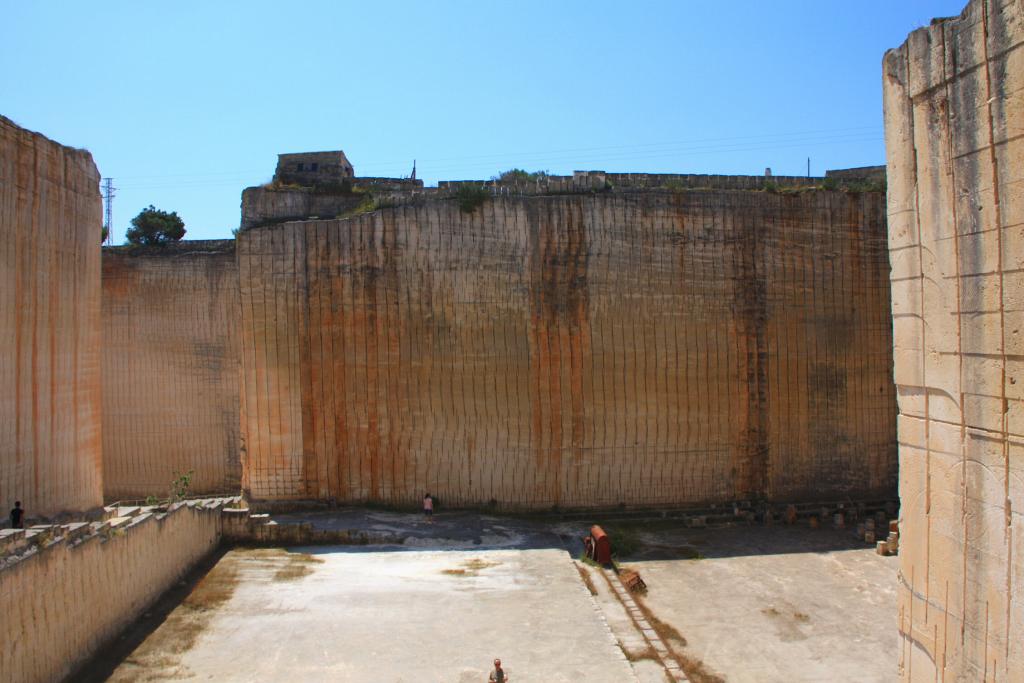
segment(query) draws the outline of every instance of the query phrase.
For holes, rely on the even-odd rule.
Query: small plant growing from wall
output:
[[[458,203],[460,210],[465,213],[472,213],[486,201],[491,195],[487,188],[482,185],[462,185],[457,191],[455,197]]]
[[[188,495],[194,471],[190,469],[186,472],[177,476],[171,483],[170,487],[169,504],[183,500]]]
[[[156,209],[152,204],[131,220],[131,225],[126,234],[126,239],[130,244],[143,245],[158,245],[181,240],[186,232],[183,220],[174,212],[168,212]]]
[[[371,212],[375,211],[378,207],[378,203],[375,199],[373,195],[368,193],[364,197],[358,205],[340,216],[338,217],[349,217]]]

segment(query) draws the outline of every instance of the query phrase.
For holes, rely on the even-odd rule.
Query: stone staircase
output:
[[[195,499],[178,502],[166,507],[156,506],[133,506],[114,504],[104,507],[98,520],[63,523],[39,523],[20,529],[8,528],[0,529],[0,570],[38,552],[63,544],[73,547],[93,537],[108,537],[112,534],[125,531],[150,519],[162,519],[180,509],[189,508],[221,514],[230,506],[237,506],[241,501],[240,497],[228,497]]]
[[[151,519],[161,519],[184,508],[219,514],[221,518],[221,541],[229,544],[283,546],[306,545],[366,545],[370,544],[401,545],[405,539],[405,535],[359,530],[318,529],[310,522],[295,522],[279,523],[266,513],[256,513],[242,506],[241,496],[192,499],[175,503],[169,506],[124,504],[116,503],[103,507],[98,519],[63,523],[39,523],[20,529],[0,529],[0,570],[59,543],[71,547],[93,537],[109,537],[113,534],[124,532]]]

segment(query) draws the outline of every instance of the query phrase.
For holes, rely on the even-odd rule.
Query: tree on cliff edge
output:
[[[161,211],[150,205],[131,220],[131,225],[126,234],[127,241],[132,244],[147,245],[156,245],[181,240],[186,232],[183,220],[174,212]]]

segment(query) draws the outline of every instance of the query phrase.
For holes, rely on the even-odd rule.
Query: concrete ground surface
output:
[[[649,588],[642,602],[657,618],[675,628],[687,642],[683,652],[729,683],[819,683],[825,681],[870,683],[895,680],[898,655],[896,587],[897,557],[882,557],[845,531],[791,527],[685,530],[668,528],[640,534],[638,550],[626,565],[639,571]]]
[[[396,540],[391,545],[248,549],[231,549],[154,630],[117,667],[109,681],[251,681],[484,682],[492,658],[501,656],[516,683],[534,681],[643,682],[669,681],[661,660],[644,655],[645,641],[636,625],[637,606],[627,611],[600,571],[574,561],[590,522],[488,516],[461,512],[441,513],[429,524],[418,515],[370,510],[350,510],[273,516],[278,523],[310,522],[317,528],[362,530]],[[846,531],[800,527],[733,527],[690,529],[677,520],[604,522],[623,553],[621,565],[638,570],[650,589],[637,602],[694,683],[888,681],[894,678],[897,653],[894,557],[881,557]]]
[[[514,681],[589,681],[615,683],[634,680],[632,670],[601,617],[566,551],[553,549],[392,552],[355,552],[343,546],[289,549],[238,549],[228,552],[185,602],[114,672],[111,681],[141,680],[443,682],[475,683],[485,681],[491,660],[500,656]]]

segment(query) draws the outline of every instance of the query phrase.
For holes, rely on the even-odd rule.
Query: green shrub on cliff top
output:
[[[545,178],[549,175],[548,171],[542,171],[528,172],[522,169],[514,168],[503,172],[497,176],[492,177],[492,179],[503,183],[520,182],[533,182]]]
[[[460,210],[465,213],[472,213],[486,201],[491,195],[487,188],[482,185],[462,185],[456,192],[455,197],[458,203]]]
[[[131,220],[131,226],[126,233],[126,238],[129,243],[140,245],[157,245],[181,240],[186,232],[183,220],[174,212],[167,212],[155,209],[151,204]]]

